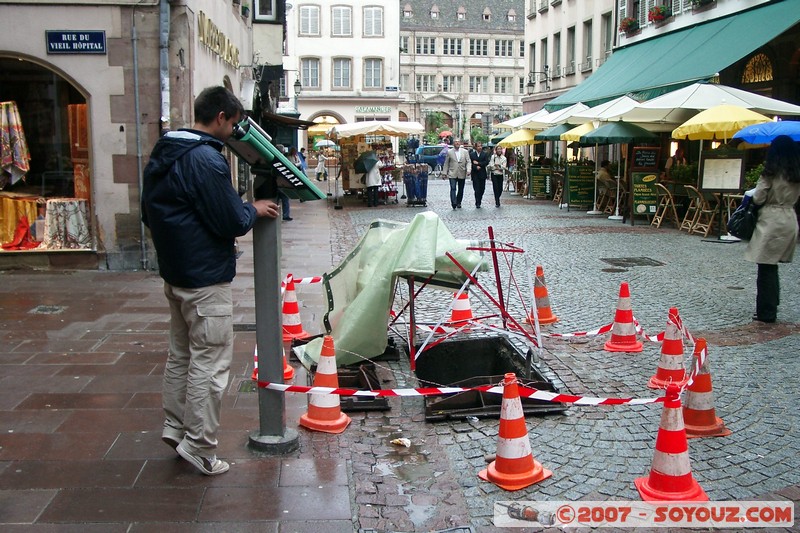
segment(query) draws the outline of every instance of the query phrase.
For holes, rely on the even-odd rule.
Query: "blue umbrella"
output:
[[[800,121],[780,121],[778,122],[769,122],[748,126],[742,129],[733,135],[733,139],[737,139],[754,145],[763,144],[768,144],[778,136],[782,135],[786,135],[792,138],[795,142],[800,142]]]

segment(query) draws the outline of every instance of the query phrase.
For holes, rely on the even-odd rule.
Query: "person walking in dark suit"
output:
[[[468,151],[461,146],[461,141],[456,139],[452,148],[447,153],[443,168],[443,173],[449,180],[451,205],[453,209],[461,208],[466,177],[471,174],[471,163]]]
[[[470,151],[470,157],[472,168],[471,178],[475,197],[475,207],[480,208],[485,189],[487,177],[487,166],[489,162],[490,155],[484,151],[482,142],[476,141],[474,149]]]

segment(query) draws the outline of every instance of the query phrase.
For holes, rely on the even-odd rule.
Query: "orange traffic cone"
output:
[[[611,339],[604,344],[605,350],[615,352],[641,352],[643,348],[643,343],[637,340],[636,331],[633,321],[633,315],[631,307],[629,286],[627,282],[623,282],[620,287],[618,304],[611,332]]]
[[[546,286],[542,265],[537,265],[536,270],[536,274],[534,282],[534,294],[539,323],[543,325],[551,324],[558,321],[558,317],[553,314],[551,310],[548,291]],[[535,324],[532,312],[526,319],[526,323]]]
[[[670,383],[681,384],[686,380],[684,365],[683,354],[683,345],[682,334],[678,326],[680,319],[677,308],[673,307],[669,309],[669,316],[666,327],[662,344],[660,360],[655,374],[649,379],[648,388],[659,389],[666,388]]]
[[[282,325],[283,331],[282,340],[287,343],[293,339],[303,339],[309,337],[309,333],[303,330],[299,313],[299,307],[296,295],[294,281],[290,273],[286,286],[282,311]]]
[[[728,436],[732,433],[724,424],[721,418],[716,416],[713,399],[711,376],[707,356],[699,369],[698,373],[687,388],[686,400],[683,409],[687,438],[712,437]],[[707,348],[706,339],[700,338],[696,342],[694,352],[695,364],[699,364],[701,354]]]
[[[469,299],[469,296],[466,289],[454,298],[451,309],[451,317],[447,325],[451,327],[459,328],[463,331],[467,331],[470,329],[468,323],[473,320],[473,316]]]
[[[552,472],[546,469],[534,459],[532,454],[523,410],[518,390],[517,380],[514,373],[506,373],[505,376],[497,448],[496,459],[489,464],[487,468],[479,472],[478,476],[485,481],[489,481],[506,490],[513,491],[521,489],[544,480],[552,476]]]
[[[351,421],[349,416],[341,412],[339,394],[316,394],[310,393],[308,399],[308,412],[300,417],[299,424],[309,429],[322,432],[338,434],[344,431]],[[338,379],[333,339],[330,335],[324,338],[316,373],[314,377],[314,387],[323,387],[338,388]]]
[[[284,348],[283,355],[283,378],[284,382],[287,382],[294,378],[295,373],[294,368],[289,365],[286,358]],[[258,381],[258,362],[257,345],[254,349],[254,369],[251,378],[254,381]]]
[[[684,426],[678,385],[670,384],[667,388],[658,434],[656,439],[654,456],[649,477],[636,478],[634,483],[643,501],[708,501],[708,497],[692,475],[689,458],[686,434]]]

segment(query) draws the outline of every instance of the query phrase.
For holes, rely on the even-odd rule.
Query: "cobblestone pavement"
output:
[[[388,410],[351,411],[352,424],[339,436],[299,430],[299,449],[286,457],[259,457],[246,448],[248,437],[258,423],[258,397],[251,384],[255,332],[253,256],[250,236],[239,240],[243,251],[234,285],[235,342],[231,381],[223,402],[219,455],[232,462],[231,473],[211,479],[202,478],[160,442],[160,381],[167,344],[168,317],[160,279],[152,272],[4,272],[0,295],[0,524],[2,531],[218,531],[397,532],[453,530],[496,531],[492,523],[494,502],[540,500],[639,500],[633,480],[649,473],[661,410],[660,404],[629,406],[572,406],[560,412],[526,417],[533,455],[554,474],[547,481],[509,493],[476,477],[497,446],[498,420],[486,417],[425,422],[423,398],[388,398]],[[629,282],[633,312],[648,335],[664,330],[669,307],[677,307],[690,333],[708,340],[716,410],[733,432],[729,437],[689,440],[693,474],[712,500],[774,499],[800,501],[800,441],[797,380],[800,348],[800,261],[779,267],[783,289],[778,325],[750,322],[755,298],[755,266],[742,260],[743,244],[721,244],[666,228],[655,230],[638,221],[636,227],[504,192],[501,208],[473,209],[468,183],[462,210],[450,209],[447,181],[431,181],[427,208],[394,204],[368,209],[358,197],[339,197],[341,209],[334,209],[334,201],[292,205],[294,221],[282,223],[282,272],[302,276],[320,275],[341,261],[376,218],[407,222],[424,209],[435,211],[457,239],[486,240],[490,225],[498,241],[522,246],[527,254],[500,255],[500,278],[512,317],[525,317],[531,271],[538,263],[544,268],[552,310],[560,320],[542,331],[565,333],[590,330],[613,321],[621,282]],[[639,354],[605,352],[604,337],[545,338],[537,366],[563,392],[586,396],[652,398],[659,394],[645,386],[658,364],[660,345],[647,341]],[[413,387],[419,384],[402,352],[400,358],[375,361],[381,388]],[[315,285],[297,288],[302,323],[311,334],[319,334],[325,299]],[[424,289],[416,305],[421,320],[434,321],[447,316],[452,294]],[[286,426],[294,429],[307,404],[304,394],[286,395]],[[475,316],[496,313],[473,288],[470,299]],[[493,275],[481,272],[480,283],[495,296]],[[306,371],[293,360],[298,385],[308,383]],[[412,440],[408,449],[389,443],[399,436]],[[515,337],[512,342],[525,354],[526,344]],[[469,336],[490,336],[477,330]]]
[[[465,191],[464,209],[450,210],[447,181],[429,183],[427,209],[435,211],[457,238],[486,240],[489,225],[498,241],[518,244],[527,251],[527,267],[543,264],[553,312],[560,321],[543,329],[548,332],[587,331],[613,321],[621,281],[629,282],[633,312],[649,335],[664,330],[669,307],[676,306],[692,335],[708,338],[716,411],[734,433],[728,437],[689,440],[693,474],[712,500],[755,499],[800,483],[797,376],[800,339],[799,264],[781,265],[782,301],[776,326],[750,322],[755,298],[755,267],[741,259],[745,243],[721,244],[669,228],[651,229],[643,219],[633,227],[575,210],[559,209],[554,203],[504,193],[501,207],[472,208],[470,184]],[[405,399],[383,416],[381,430],[388,437],[404,433],[416,444],[406,453],[353,455],[356,499],[360,527],[382,530],[418,531],[468,523],[480,531],[490,531],[495,500],[603,500],[640,499],[632,481],[649,473],[661,411],[660,405],[634,406],[571,407],[562,415],[530,416],[526,419],[535,458],[555,473],[549,480],[516,492],[507,492],[476,477],[496,448],[498,421],[486,418],[433,423],[422,422],[422,401]],[[645,386],[657,365],[661,344],[646,342],[642,354],[604,352],[605,336],[566,340],[546,337],[540,363],[563,391],[578,395],[649,398],[658,394]],[[331,212],[332,252],[337,262],[354,244],[374,218],[408,221],[425,208],[390,205],[368,210],[353,198],[345,198],[343,210]],[[418,302],[422,319],[435,320],[447,312],[450,297],[439,294]],[[399,387],[415,383],[403,361],[391,367]],[[526,262],[518,256],[513,270],[522,294],[527,294]],[[655,266],[620,267],[608,261],[621,258],[649,258]],[[411,464],[430,475],[418,478],[402,474]],[[513,292],[508,267],[500,265],[507,292]],[[472,297],[475,317],[492,310],[481,308]],[[379,505],[382,495],[385,502],[406,501],[405,506]],[[484,273],[480,281],[493,286],[492,278]]]

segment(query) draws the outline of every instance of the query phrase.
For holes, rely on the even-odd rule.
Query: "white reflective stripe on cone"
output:
[[[322,408],[334,408],[340,406],[340,396],[335,394],[328,394],[324,395],[318,394],[310,394],[309,402],[315,406]]]
[[[508,459],[518,459],[533,455],[532,454],[529,440],[527,436],[509,439],[498,437],[497,442],[496,456]]]
[[[629,297],[625,297],[619,299],[617,307],[618,310],[631,310],[631,301]]]
[[[679,370],[683,369],[683,358],[681,355],[677,355],[661,354],[660,360],[658,366],[659,368],[667,370]]]
[[[631,322],[622,323],[618,322],[614,322],[612,329],[612,334],[624,336],[636,336],[636,329],[633,323]]]
[[[714,409],[713,392],[701,392],[687,391],[686,400],[683,404],[684,408],[701,411]]]
[[[456,299],[453,303],[452,309],[458,311],[470,310],[469,299]]]
[[[518,397],[513,399],[503,401],[501,405],[501,411],[500,415],[501,419],[510,420],[516,420],[524,417],[524,413],[522,407],[520,399]]]
[[[655,450],[652,465],[652,469],[665,475],[672,476],[682,476],[691,473],[689,457],[688,451],[677,454],[668,453]]]
[[[294,326],[301,325],[301,322],[299,314],[284,314],[283,317],[283,327],[290,326]]]
[[[337,372],[335,357],[329,356],[321,356],[318,363],[317,370],[317,374],[335,375]]]
[[[685,429],[683,420],[682,411],[680,408],[663,408],[660,424],[660,428],[669,431],[680,431]]]

